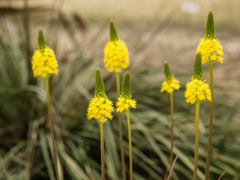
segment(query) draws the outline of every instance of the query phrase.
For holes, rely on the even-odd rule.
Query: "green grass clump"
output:
[[[54,169],[51,158],[51,141],[47,119],[47,98],[45,94],[44,80],[39,78],[32,80],[32,73],[29,69],[24,39],[20,26],[17,39],[9,34],[0,34],[0,170],[0,177],[7,179],[49,179],[54,180]],[[77,42],[74,46],[64,49],[57,57],[59,64],[59,75],[50,78],[53,117],[56,122],[54,126],[58,146],[59,172],[60,179],[92,179],[101,180],[101,175],[99,140],[99,128],[97,120],[90,123],[86,117],[88,104],[94,94],[94,79],[96,66],[104,70],[103,55],[103,48],[107,38],[101,37],[105,32],[99,30],[90,36],[86,36],[87,40]],[[133,177],[138,180],[162,180],[169,165],[170,135],[169,94],[159,94],[159,88],[164,80],[164,76],[159,76],[160,72],[159,67],[150,67],[140,63],[137,65],[139,58],[136,54],[141,53],[136,47],[141,47],[135,39],[141,32],[137,32],[126,43],[131,45],[132,54],[130,58],[133,65],[129,68],[131,72],[131,94],[137,101],[137,109],[130,111],[132,129]],[[221,180],[232,179],[240,176],[240,168],[239,122],[235,121],[237,106],[228,104],[228,102],[220,99],[225,90],[219,87],[215,95],[215,106],[212,148],[211,173],[211,179],[218,179],[224,170],[228,171]],[[183,75],[176,65],[172,67],[177,75],[182,87],[174,93],[175,119],[174,155],[179,157],[174,167],[173,178],[177,180],[184,179],[191,179],[193,170],[194,138],[194,107],[186,103],[184,97],[184,85],[191,76],[192,69]],[[115,180],[121,177],[118,141],[118,132],[117,113],[114,113],[114,120],[105,122],[105,144],[106,172],[107,178]],[[206,158],[208,115],[208,104],[204,102],[201,108],[199,154],[199,178],[204,179],[204,171]],[[113,93],[116,86],[114,75],[102,71],[106,92],[112,100],[116,102],[117,93]],[[123,114],[123,142],[126,160],[126,169],[128,169],[128,139],[126,115]],[[184,47],[174,51],[179,58],[192,49]],[[159,64],[163,64],[164,59],[170,56],[166,53],[161,55],[162,59],[158,58]],[[147,52],[141,56],[147,59],[152,59]],[[30,51],[37,47],[30,46]],[[127,31],[128,27],[122,27]],[[108,28],[106,23],[106,32]]]

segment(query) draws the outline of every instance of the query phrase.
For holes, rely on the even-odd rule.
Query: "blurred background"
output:
[[[109,21],[113,18],[119,37],[127,44],[130,55],[130,67],[121,71],[121,81],[125,71],[129,70],[131,74],[131,86],[133,98],[137,100],[137,109],[130,112],[132,127],[134,180],[164,180],[166,169],[169,165],[170,147],[170,99],[168,93],[160,93],[161,84],[165,79],[163,62],[167,61],[175,77],[180,81],[181,87],[178,91],[174,91],[174,119],[175,123],[174,136],[174,155],[179,157],[175,165],[173,174],[174,180],[185,180],[192,179],[194,154],[195,118],[195,105],[188,104],[184,97],[185,85],[191,79],[197,46],[201,38],[205,36],[205,30],[208,11],[212,10],[214,14],[216,38],[220,40],[224,53],[224,63],[214,63],[215,101],[210,180],[216,180],[226,170],[222,180],[238,180],[240,176],[240,112],[239,107],[240,92],[240,31],[239,12],[240,2],[236,0],[201,0],[190,1],[176,0],[172,1],[164,0],[124,0],[120,1],[108,0],[7,0],[0,0],[0,179],[27,180],[54,180],[54,170],[52,162],[51,145],[47,109],[47,102],[44,78],[33,78],[31,67],[32,55],[38,47],[37,40],[39,27],[43,29],[47,45],[55,50],[56,55],[59,65],[59,74],[52,76],[50,84],[52,103],[52,111],[58,148],[58,154],[61,180],[100,180],[100,155],[99,126],[97,120],[87,121],[86,113],[89,102],[94,95],[95,70],[98,66],[102,71],[107,95],[115,102],[117,98],[115,77],[115,73],[110,73],[105,70],[103,60],[103,52],[106,44],[109,40]],[[116,180],[121,179],[121,169],[118,136],[118,125],[116,113],[114,113],[114,119],[105,123],[106,174],[107,179]],[[199,165],[198,178],[204,179],[208,132],[209,110],[209,102],[202,102],[200,112],[200,134]],[[126,169],[128,169],[128,140],[126,114],[122,112]],[[209,79],[208,65],[204,64],[204,78]]]

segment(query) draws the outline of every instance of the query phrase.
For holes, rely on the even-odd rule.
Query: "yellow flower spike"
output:
[[[179,81],[173,77],[170,69],[167,62],[164,62],[165,70],[166,81],[164,81],[162,85],[161,92],[166,91],[169,93],[172,93],[174,89],[175,90],[178,90],[180,88]]]
[[[38,44],[38,50],[35,51],[33,57],[32,68],[34,75],[34,77],[39,76],[46,78],[53,74],[58,74],[58,68],[57,70],[58,64],[58,63],[55,56],[54,51],[47,46],[43,35],[42,29],[39,29]]]
[[[118,102],[116,103],[117,107],[117,112],[121,112],[125,110],[130,110],[130,108],[134,108],[135,110],[136,106],[136,101],[130,98],[133,96],[131,96],[130,85],[130,73],[127,71],[124,76],[122,87],[122,95],[118,98]]]
[[[48,104],[48,110],[50,129],[52,139],[53,157],[55,171],[56,175],[56,179],[59,180],[57,157],[57,149],[55,141],[54,133],[52,116],[51,111],[51,101],[50,96],[49,81],[49,77],[53,74],[58,74],[58,68],[57,70],[58,64],[53,50],[46,46],[46,44],[43,33],[41,28],[39,29],[38,40],[38,50],[35,51],[33,57],[32,68],[34,76],[34,77],[39,76],[45,78],[47,96]]]
[[[211,101],[211,92],[207,83],[206,84],[206,80],[203,81],[203,74],[202,65],[201,58],[202,60],[201,53],[197,53],[196,56],[193,75],[191,81],[189,82],[188,83],[186,87],[185,97],[187,102],[192,104],[198,102],[202,102],[203,100],[207,100]]]
[[[117,108],[117,112],[121,112],[125,110],[126,111],[128,126],[128,131],[129,149],[129,170],[130,180],[133,180],[133,172],[132,155],[132,148],[131,133],[131,129],[130,116],[129,114],[130,108],[136,108],[136,101],[132,99],[131,98],[130,80],[130,73],[127,71],[124,76],[123,82],[122,85],[122,90],[121,94],[122,94],[118,99],[117,103],[116,104]]]
[[[173,104],[173,92],[174,90],[178,90],[180,88],[179,81],[173,77],[171,71],[167,62],[165,60],[164,64],[165,70],[166,81],[164,81],[162,85],[161,92],[166,91],[170,94],[170,98],[171,116],[171,138],[170,155],[170,168],[172,167],[173,161],[173,151],[174,129],[173,131],[174,126],[173,115],[174,115]],[[170,178],[168,179],[172,180],[172,177],[170,173]]]
[[[113,72],[114,71],[117,73],[121,72],[122,67],[123,68],[127,68],[129,65],[129,53],[127,48],[124,42],[119,39],[117,33],[116,29],[112,20],[110,22],[110,40],[107,44],[104,51],[104,59],[105,67],[109,72]]]
[[[195,59],[193,75],[190,82],[187,84],[186,89],[185,96],[187,99],[186,101],[191,104],[196,103],[196,112],[195,131],[195,148],[194,163],[193,180],[197,180],[198,158],[199,140],[199,119],[200,103],[205,100],[207,100],[211,101],[211,92],[208,86],[209,85],[205,83],[206,80],[203,81],[203,76],[202,61],[202,57],[200,52],[198,52]]]
[[[214,20],[212,11],[209,11],[207,23],[206,29],[206,33],[205,38],[203,38],[201,39],[197,49],[198,52],[201,52],[202,56],[202,63],[207,63],[210,61],[223,63],[223,57],[222,59],[223,53],[223,48],[220,42],[215,37]]]
[[[113,109],[113,105],[112,101],[109,100],[105,93],[104,83],[103,82],[100,69],[97,68],[96,71],[95,91],[95,97],[90,101],[88,109],[87,116],[89,120],[93,118],[94,118],[98,119],[101,123],[106,122],[107,118],[112,119],[113,117],[111,113],[112,113]]]

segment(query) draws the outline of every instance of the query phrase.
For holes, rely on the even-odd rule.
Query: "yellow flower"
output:
[[[39,29],[38,38],[38,50],[35,51],[33,57],[32,68],[34,75],[34,77],[39,76],[46,78],[50,75],[53,74],[58,74],[58,68],[57,70],[58,64],[53,50],[46,46],[46,44],[43,33],[41,28]]]
[[[88,109],[87,116],[89,120],[93,118],[100,119],[98,120],[102,123],[106,121],[108,119],[106,118],[112,119],[113,117],[111,113],[113,110],[113,104],[106,96],[104,97],[94,95],[96,96],[90,101]]]
[[[57,70],[58,64],[53,50],[46,46],[44,49],[40,49],[36,50],[33,56],[32,69],[33,69],[34,77],[39,76],[45,78],[50,74],[58,74],[58,68]]]
[[[130,98],[125,98],[121,96],[118,98],[118,102],[116,103],[117,107],[117,112],[121,112],[125,110],[129,110],[130,108],[134,108],[135,110],[136,106],[136,101]]]
[[[211,101],[211,93],[208,84],[207,85],[206,80],[202,81],[197,79],[193,79],[192,77],[192,79],[186,86],[185,98],[187,98],[187,100],[185,100],[189,103],[190,102],[192,104],[199,100],[200,101],[207,100]]]
[[[130,73],[127,71],[124,76],[122,86],[122,93],[121,93],[122,95],[118,98],[118,102],[116,104],[117,108],[117,112],[121,112],[125,110],[129,110],[130,108],[134,108],[135,110],[136,106],[136,101],[132,99],[130,86]]]
[[[121,68],[127,68],[129,65],[129,55],[128,50],[124,42],[119,39],[118,36],[117,31],[112,20],[110,22],[110,40],[107,44],[104,51],[104,59],[105,67],[108,71],[112,72],[114,71],[117,73],[121,72]]]
[[[121,72],[121,68],[127,68],[129,65],[129,55],[128,50],[124,42],[119,39],[114,41],[109,41],[106,46],[104,52],[104,56],[105,68],[107,68],[107,70],[111,72],[115,71],[116,73]]]
[[[114,118],[113,117],[111,114],[111,113],[113,110],[113,105],[112,101],[109,100],[105,93],[105,89],[102,77],[101,72],[99,68],[96,69],[95,80],[95,94],[94,98],[90,101],[88,109],[87,116],[89,120],[93,118],[100,119],[98,120],[102,123],[106,121],[108,117],[110,119]]]
[[[223,63],[223,57],[222,59],[223,53],[223,48],[219,41],[216,39],[202,38],[197,49],[197,51],[201,52],[202,56],[202,63],[204,63],[210,61],[217,61],[221,63]]]
[[[164,81],[162,85],[161,92],[166,91],[169,93],[172,93],[174,89],[175,90],[178,90],[180,88],[179,81],[173,77],[172,78],[172,79]]]

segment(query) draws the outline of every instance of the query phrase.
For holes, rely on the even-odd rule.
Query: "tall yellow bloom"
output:
[[[94,98],[90,101],[88,109],[87,116],[89,120],[93,118],[99,119],[98,120],[102,123],[104,122],[108,119],[106,118],[112,119],[113,117],[111,113],[112,113],[113,109],[113,105],[112,101],[109,100],[105,93],[105,89],[104,84],[102,78],[100,69],[97,68],[96,71],[95,90],[95,94]]]
[[[193,75],[190,82],[187,84],[186,88],[185,97],[188,99],[186,100],[189,104],[189,101],[191,104],[196,103],[196,120],[195,125],[196,123],[195,130],[195,148],[194,165],[193,180],[197,180],[197,175],[198,159],[199,139],[199,116],[200,104],[203,100],[207,100],[211,101],[211,94],[210,90],[208,86],[205,82],[205,79],[203,82],[203,76],[202,61],[202,57],[200,52],[199,51],[196,55],[194,67]]]
[[[104,59],[105,67],[109,72],[113,72],[114,71],[117,73],[121,72],[122,67],[123,68],[127,68],[129,65],[129,53],[127,48],[124,42],[118,38],[117,32],[113,22],[111,19],[110,24],[110,40],[107,44],[104,51]]]
[[[130,108],[136,108],[136,101],[132,99],[131,98],[130,81],[130,73],[127,71],[124,76],[123,82],[122,85],[122,95],[118,98],[118,102],[116,103],[118,112],[122,112],[124,110],[126,111],[128,126],[128,131],[129,149],[129,170],[130,180],[133,180],[133,172],[132,155],[132,148],[131,133],[131,129],[130,116],[129,114]]]
[[[46,78],[53,74],[58,74],[58,68],[57,70],[58,64],[53,50],[47,46],[43,35],[42,29],[39,29],[39,34],[38,41],[39,47],[38,45],[38,50],[35,51],[33,57],[32,67],[34,75],[34,77],[39,76]]]
[[[192,104],[198,102],[202,102],[203,100],[207,100],[211,101],[211,93],[208,85],[206,82],[206,80],[203,81],[203,77],[202,62],[202,58],[200,53],[197,53],[195,62],[194,66],[194,70],[193,75],[190,82],[187,83],[186,88],[185,97],[187,102]]]
[[[51,101],[50,96],[49,81],[49,77],[53,74],[57,74],[58,72],[58,68],[57,70],[58,64],[53,50],[46,46],[46,44],[43,33],[41,28],[39,29],[38,38],[38,50],[36,50],[33,56],[32,68],[34,75],[34,77],[39,76],[43,77],[45,79],[47,96],[48,102],[48,111],[49,117],[50,129],[52,140],[53,156],[55,171],[56,175],[56,179],[59,180],[57,157],[57,149],[56,147],[54,133],[52,116],[51,111]]]
[[[173,161],[173,150],[174,132],[174,123],[173,118],[174,114],[173,101],[173,92],[174,90],[178,90],[180,88],[179,81],[173,77],[170,69],[167,62],[166,61],[164,62],[165,70],[166,81],[164,81],[162,85],[161,92],[166,91],[170,94],[170,98],[171,116],[171,138],[170,155],[170,168],[172,167]],[[170,174],[170,180],[172,180],[172,176]]]
[[[166,91],[169,93],[171,93],[175,90],[178,90],[180,88],[179,81],[173,77],[170,69],[167,62],[164,62],[165,70],[166,81],[164,81],[162,85],[161,92]]]
[[[212,11],[209,11],[207,23],[206,32],[205,38],[203,38],[201,39],[197,49],[198,52],[201,52],[202,56],[202,63],[207,63],[210,61],[223,63],[223,48],[219,40],[216,39],[215,36],[214,22],[213,15]]]
[[[116,103],[117,107],[117,112],[121,112],[125,110],[127,111],[128,110],[129,112],[130,108],[134,108],[135,110],[136,106],[136,101],[132,99],[130,98],[132,98],[130,90],[130,73],[127,71],[124,76],[122,88],[122,95],[118,98],[118,102]]]

